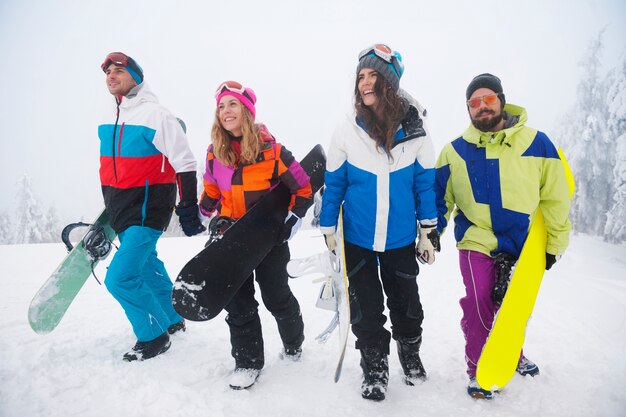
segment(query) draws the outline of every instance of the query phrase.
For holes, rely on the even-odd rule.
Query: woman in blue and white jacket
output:
[[[384,399],[388,380],[388,357],[391,335],[397,342],[399,355],[407,386],[427,377],[419,355],[421,342],[423,313],[416,278],[419,271],[416,254],[421,262],[434,263],[434,251],[440,245],[436,230],[437,216],[433,186],[435,155],[431,139],[424,123],[425,110],[411,97],[398,87],[404,69],[400,55],[385,45],[379,44],[363,50],[359,56],[355,89],[355,112],[348,116],[336,129],[329,148],[320,223],[329,251],[336,249],[336,234],[341,205],[343,208],[343,236],[349,285],[352,330],[357,338],[356,347],[361,353],[364,378],[361,390],[364,398],[378,401]],[[384,294],[386,294],[393,334],[385,329]],[[419,243],[415,245],[419,225]]]

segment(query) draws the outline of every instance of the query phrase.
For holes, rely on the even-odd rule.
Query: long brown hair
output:
[[[254,163],[261,149],[260,127],[255,123],[249,110],[242,104],[242,128],[241,155],[238,157],[233,147],[232,142],[233,136],[229,131],[223,128],[219,118],[219,105],[215,112],[215,117],[211,133],[213,148],[213,152],[216,158],[225,166],[234,166],[238,161],[243,164],[250,164]]]
[[[359,80],[358,75],[355,85],[355,106],[357,119],[361,121],[370,137],[375,141],[377,146],[384,150],[389,156],[393,143],[395,134],[398,126],[404,117],[408,108],[408,103],[395,92],[387,81],[383,77],[379,75],[376,79],[374,86],[374,92],[378,99],[377,112],[364,104],[360,93],[358,87]]]

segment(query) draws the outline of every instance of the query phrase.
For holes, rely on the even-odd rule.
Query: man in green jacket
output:
[[[466,92],[467,106],[471,124],[463,134],[443,148],[436,165],[436,187],[439,231],[443,232],[454,209],[454,233],[459,251],[460,267],[467,293],[460,301],[463,312],[461,325],[466,341],[465,354],[470,381],[468,392],[472,397],[491,398],[492,392],[480,389],[475,380],[476,366],[505,290],[495,283],[508,277],[512,266],[520,254],[537,209],[541,208],[547,230],[546,269],[550,269],[567,248],[571,227],[568,217],[570,202],[564,168],[554,145],[544,132],[525,126],[528,117],[524,108],[506,103],[500,79],[492,74],[480,74],[471,81]],[[540,369],[521,354],[517,371],[523,375],[537,375]]]

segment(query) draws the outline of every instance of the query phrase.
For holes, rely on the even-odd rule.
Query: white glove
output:
[[[334,252],[337,246],[337,242],[333,233],[329,234],[324,234],[325,242],[327,247],[329,251]]]
[[[425,227],[421,226],[419,232],[419,239],[416,248],[417,258],[422,264],[427,263],[430,265],[435,262],[435,247],[432,239],[436,239],[437,246],[439,246],[438,243],[439,237],[435,227]]]

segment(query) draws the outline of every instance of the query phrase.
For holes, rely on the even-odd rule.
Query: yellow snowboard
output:
[[[533,310],[546,265],[545,257],[547,242],[547,234],[542,213],[539,208],[530,228],[529,233],[511,278],[509,286],[501,306],[497,314],[489,336],[478,361],[476,377],[480,387],[486,390],[497,390],[503,388],[511,379],[515,373],[525,338],[525,332],[527,323]],[[570,191],[570,199],[574,193],[575,185],[573,175],[561,149],[557,151],[563,163]]]

